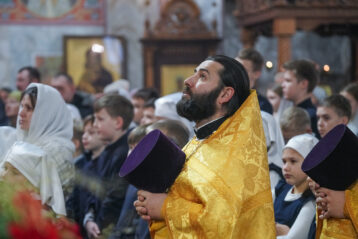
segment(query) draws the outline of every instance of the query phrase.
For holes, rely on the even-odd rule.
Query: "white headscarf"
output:
[[[42,202],[48,204],[57,214],[66,215],[63,190],[69,185],[73,178],[74,174],[74,170],[73,166],[70,162],[75,148],[71,140],[73,133],[73,123],[71,114],[59,92],[55,89],[47,85],[35,83],[32,83],[26,88],[37,87],[37,98],[35,107],[32,116],[29,130],[25,131],[20,128],[19,122],[17,122],[17,141],[9,151],[4,160],[8,162],[18,169],[32,184],[40,189],[40,194]],[[3,169],[3,163],[0,168]]]
[[[289,148],[293,149],[299,153],[304,159],[318,142],[319,140],[315,137],[310,134],[305,133],[305,134],[298,135],[291,138],[285,146],[284,149]]]
[[[1,127],[0,128],[0,163],[1,163],[5,156],[8,150],[13,144],[16,140],[16,133],[15,128],[8,126],[3,126]]]

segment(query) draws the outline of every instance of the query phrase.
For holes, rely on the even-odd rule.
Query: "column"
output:
[[[277,37],[278,41],[278,57],[277,61],[278,65],[278,69],[280,69],[285,62],[291,60],[291,38],[296,31],[296,20],[293,18],[280,18],[278,19],[274,19],[273,26],[273,34]]]

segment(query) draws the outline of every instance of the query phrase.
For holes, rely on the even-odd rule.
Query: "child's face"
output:
[[[285,179],[288,184],[293,185],[297,187],[301,185],[306,182],[307,176],[302,170],[301,167],[302,164],[304,159],[297,151],[290,148],[286,148],[283,152],[282,158],[283,162],[282,172]]]
[[[277,112],[278,109],[280,104],[281,97],[274,92],[273,90],[269,89],[268,90],[266,95],[268,100],[271,104],[273,108],[274,112]]]
[[[299,96],[301,94],[306,91],[304,81],[300,81],[299,83],[295,75],[292,71],[288,70],[287,69],[284,73],[284,79],[281,85],[282,86],[283,94],[284,98],[291,101],[295,102]]]
[[[117,131],[118,131],[118,120],[114,117],[110,116],[106,109],[102,108],[101,110],[95,113],[95,119],[94,126],[97,130],[100,139],[106,142],[110,142],[111,143],[113,141]]]
[[[84,128],[84,133],[82,137],[82,141],[84,149],[88,151],[96,150],[104,145],[104,143],[100,138],[95,127],[93,126],[91,122],[90,122],[86,124]]]
[[[148,108],[144,108],[143,112],[143,116],[141,120],[140,125],[144,125],[153,123],[155,121],[154,108],[150,107],[146,107]]]
[[[337,114],[332,107],[328,107],[321,106],[317,108],[317,121],[318,119],[317,125],[320,136],[323,137],[332,129],[339,124],[345,123],[345,118],[347,121],[347,117],[342,117]]]
[[[143,99],[139,98],[132,98],[132,102],[134,109],[134,116],[133,121],[137,124],[139,125],[141,120],[143,116],[143,107],[144,109],[145,101]]]

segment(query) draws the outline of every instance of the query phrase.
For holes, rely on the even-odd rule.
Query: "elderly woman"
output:
[[[73,126],[71,114],[68,110],[64,101],[57,90],[47,85],[31,83],[22,94],[16,129],[17,139],[9,150],[0,166],[1,177],[18,189],[26,188],[31,190],[38,194],[42,203],[50,208],[58,215],[66,215],[64,194],[70,185],[74,175],[74,170],[73,165],[69,161],[72,157],[74,150],[74,146],[71,141],[73,130]]]

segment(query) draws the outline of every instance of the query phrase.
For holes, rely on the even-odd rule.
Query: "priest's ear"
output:
[[[218,97],[217,102],[221,105],[226,103],[230,101],[233,96],[235,92],[234,88],[229,86],[225,86],[220,93]]]

